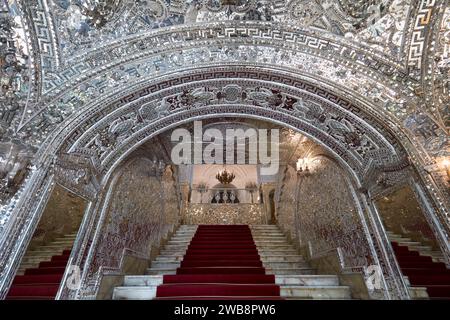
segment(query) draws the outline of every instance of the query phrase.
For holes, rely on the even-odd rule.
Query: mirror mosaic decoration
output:
[[[169,1],[161,0],[136,1],[124,0],[1,0],[0,5],[0,267],[0,297],[5,294],[19,262],[38,223],[54,183],[59,182],[88,201],[106,185],[112,173],[131,152],[159,133],[193,119],[230,115],[269,120],[301,132],[326,148],[353,177],[359,199],[375,214],[372,200],[406,184],[410,185],[435,234],[439,234],[437,241],[448,260],[450,223],[449,214],[450,199],[447,177],[440,164],[448,155],[448,141],[450,53],[450,9],[447,1],[426,0],[316,1],[292,0],[261,1],[251,0],[222,1],[210,0]],[[82,188],[75,188],[67,183],[73,178],[86,182]],[[390,289],[394,296],[404,294],[392,284]],[[382,239],[374,250],[382,251],[387,241]],[[387,270],[388,277],[395,278],[395,272]]]

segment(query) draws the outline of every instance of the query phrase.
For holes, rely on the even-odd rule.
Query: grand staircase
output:
[[[8,300],[50,300],[55,299],[61,281],[69,258],[72,246],[76,236],[76,233],[65,235],[56,239],[47,245],[38,246],[26,252],[21,262],[21,264],[6,298]]]
[[[339,285],[338,277],[333,275],[316,275],[314,271],[297,252],[277,226],[273,225],[250,226],[244,225],[227,226],[205,225],[182,225],[166,245],[147,271],[147,275],[125,276],[123,286],[114,288],[113,299],[136,299],[140,300],[161,299],[209,299],[235,299],[239,300],[252,299],[270,300],[283,299],[351,299],[349,287]]]
[[[446,267],[442,253],[435,251],[429,246],[425,246],[418,242],[413,241],[400,235],[388,232],[388,236],[390,240],[402,272],[407,278],[407,280],[412,288],[418,288],[422,287],[426,288],[427,293],[430,299],[450,300],[450,270]]]

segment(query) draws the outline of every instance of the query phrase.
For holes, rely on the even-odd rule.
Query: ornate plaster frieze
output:
[[[178,68],[179,72],[186,72],[193,65],[200,67],[234,63],[237,57],[245,61],[248,66],[256,66],[261,64],[271,68],[277,65],[285,67],[293,71],[301,68],[302,74],[316,76],[318,82],[333,83],[345,90],[353,90],[369,99],[388,113],[400,121],[413,111],[414,101],[407,92],[400,93],[395,90],[395,83],[384,84],[373,80],[358,72],[351,72],[332,61],[325,60],[305,54],[297,54],[291,51],[281,52],[275,48],[270,48],[266,50],[253,46],[219,47],[205,47],[182,51],[166,55],[162,59],[161,56],[151,57],[147,60],[123,65],[83,83],[67,92],[48,104],[46,108],[40,110],[41,114],[36,114],[20,132],[23,139],[33,139],[29,142],[36,144],[41,144],[43,138],[65,119],[73,113],[83,109],[90,103],[98,101],[109,94],[118,92],[118,86],[126,90],[134,84],[144,83],[158,77],[171,74],[170,68]],[[40,128],[37,132],[34,128]]]
[[[270,1],[242,0],[235,3],[226,4],[221,1],[211,0],[164,1],[160,0],[142,1],[118,0],[113,1],[91,0],[72,1],[68,0],[41,0],[45,6],[36,5],[33,9],[51,18],[53,24],[58,27],[58,38],[61,55],[70,56],[90,49],[98,45],[98,41],[107,42],[139,33],[143,33],[169,26],[186,26],[201,22],[234,21],[273,21],[313,28],[340,35],[347,33],[354,33],[369,27],[398,7],[408,8],[412,5],[407,0],[402,2],[389,0],[369,1],[359,2],[355,5],[349,1],[324,1],[282,0]]]
[[[299,28],[283,19],[282,23],[257,21],[250,18],[243,21],[233,21],[216,19],[217,23],[192,24],[199,21],[169,18],[170,23],[153,24],[142,32],[133,31],[117,34],[111,39],[100,37],[102,46],[91,47],[83,54],[75,56],[72,62],[66,63],[67,67],[58,68],[58,64],[42,64],[43,68],[48,70],[50,76],[42,76],[46,98],[31,109],[27,109],[23,114],[22,124],[27,123],[26,118],[36,116],[36,112],[47,106],[51,95],[59,95],[58,91],[51,93],[51,88],[63,89],[72,87],[76,81],[82,81],[90,77],[87,71],[102,72],[112,65],[124,64],[123,57],[136,60],[136,52],[143,56],[162,47],[166,50],[176,43],[185,45],[204,39],[210,44],[218,37],[221,43],[234,42],[245,39],[250,42],[260,40],[271,42],[275,45],[292,43],[301,49],[302,46],[315,55],[324,54],[347,67],[352,60],[360,61],[359,65],[375,73],[387,73],[390,78],[394,73],[400,80],[397,85],[411,88],[415,86],[411,79],[403,83],[408,71],[388,56],[377,51],[363,43],[345,39],[316,29]],[[49,37],[44,43],[56,43],[52,36],[56,28],[51,24],[59,18],[51,19],[52,15],[58,16],[60,10],[66,10],[77,5],[82,12],[86,8],[95,11],[95,6],[103,6],[101,1],[86,4],[83,0],[81,5],[65,1],[42,0],[32,7],[34,13],[41,12],[38,16],[48,22],[39,27],[39,31],[47,28],[48,32],[40,33]],[[408,1],[380,1],[369,6],[363,5],[357,8],[352,5],[341,3],[333,3],[323,4],[327,8],[337,8],[351,17],[361,17],[361,10],[375,10],[376,15],[384,19],[393,12],[402,11],[404,17],[408,7],[415,9]],[[430,26],[427,17],[434,12],[435,1],[422,1],[414,14],[408,15],[403,19],[413,21],[413,17],[420,22],[416,27],[426,33]],[[175,16],[183,16],[182,11],[194,6],[205,6],[205,3],[187,2],[186,7],[171,4],[166,11]],[[114,11],[123,17],[125,11],[134,13],[137,7],[122,0],[124,9]],[[64,113],[62,109],[53,111],[49,121],[61,118],[60,113]],[[292,1],[285,6],[303,6],[302,1]],[[158,8],[157,1],[151,1],[150,7],[154,9]],[[271,10],[280,9],[281,3],[271,5]],[[424,39],[418,47],[422,47],[426,44]],[[224,11],[220,4],[218,11]],[[160,9],[152,12],[164,12]],[[410,56],[418,56],[417,52]],[[267,4],[262,0],[263,7]],[[372,16],[368,20],[374,20]],[[146,49],[152,48],[151,52]],[[169,25],[173,26],[161,28]]]
[[[311,133],[322,131],[320,135],[329,137],[341,154],[350,149],[353,167],[357,172],[357,167],[363,165],[367,152],[372,158],[375,150],[383,149],[388,153],[395,154],[393,145],[397,142],[387,142],[382,136],[346,110],[353,110],[351,104],[320,92],[317,97],[307,92],[307,85],[298,82],[292,87],[276,84],[269,81],[247,80],[241,79],[237,74],[228,72],[223,75],[237,76],[237,78],[231,79],[201,81],[197,76],[193,83],[177,86],[173,82],[171,87],[153,94],[142,94],[154,91],[147,88],[133,96],[140,97],[134,101],[130,95],[126,97],[128,104],[124,101],[117,105],[107,107],[112,111],[101,110],[106,115],[101,121],[97,116],[89,129],[90,121],[83,121],[87,129],[70,148],[70,152],[93,152],[98,156],[105,171],[109,170],[118,156],[123,154],[114,155],[115,149],[124,150],[137,143],[144,143],[146,127],[166,118],[177,118],[181,123],[191,110],[213,116],[214,112],[227,113],[237,113],[247,105],[268,109],[266,113],[271,118],[271,113],[277,111],[285,114],[286,119],[290,117],[304,119],[308,124],[304,129]],[[330,100],[341,108],[328,106],[325,100]],[[361,114],[365,122],[372,121]],[[262,79],[269,80],[266,76],[262,75]]]
[[[15,128],[13,124],[14,117],[26,108],[32,86],[33,60],[30,54],[30,46],[27,41],[26,30],[23,25],[23,17],[19,8],[13,4],[7,4],[2,1],[0,4],[0,140],[5,141],[9,141],[14,134]]]

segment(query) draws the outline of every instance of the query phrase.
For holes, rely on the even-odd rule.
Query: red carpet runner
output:
[[[222,226],[218,225],[200,225],[190,244],[176,275],[164,275],[164,284],[157,287],[157,299],[235,299],[239,300],[246,299],[280,299],[280,288],[275,283],[275,275],[265,275],[265,270],[261,261],[249,227],[245,225]]]
[[[428,294],[431,299],[450,299],[450,270],[446,268],[445,264],[433,262],[431,257],[427,256],[422,256],[416,251],[410,251],[408,247],[404,246],[400,246],[395,242],[391,242],[399,264],[404,275],[408,277],[412,286],[419,287],[426,287]]]
[[[52,257],[50,261],[40,263],[38,268],[26,269],[24,275],[17,275],[15,278],[6,298],[8,300],[23,300],[27,299],[32,300],[51,300],[55,299],[61,281],[70,255],[70,250],[64,250],[62,255]]]

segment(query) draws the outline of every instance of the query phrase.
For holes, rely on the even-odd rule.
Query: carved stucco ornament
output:
[[[100,189],[99,178],[100,168],[98,162],[92,157],[82,154],[71,153],[73,154],[61,153],[54,160],[53,169],[55,180],[55,182],[74,193],[90,201],[94,201],[96,198]]]

